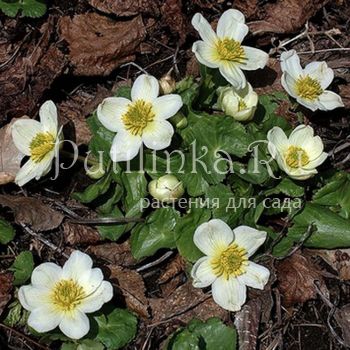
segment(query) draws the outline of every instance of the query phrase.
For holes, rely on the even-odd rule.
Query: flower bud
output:
[[[159,81],[161,95],[171,94],[176,88],[176,82],[174,78],[172,77],[170,72],[167,73],[167,74],[162,77]]]
[[[167,203],[171,203],[175,201],[181,197],[184,193],[184,188],[182,182],[180,181],[173,175],[168,174],[163,176],[158,179],[153,180],[149,183],[148,188],[150,194],[156,199],[163,202]]]
[[[101,178],[105,175],[105,171],[101,165],[99,164],[98,164],[91,166],[86,172],[86,174],[92,179],[97,180]]]
[[[169,120],[173,125],[174,126],[178,129],[183,129],[188,125],[188,121],[186,117],[180,112],[178,112],[178,113],[169,119]]]
[[[242,121],[248,121],[253,119],[257,107],[258,101],[258,96],[253,90],[250,84],[248,82],[246,86],[243,90],[238,90],[232,87],[221,87],[217,90],[218,96],[218,105],[221,110],[226,114],[233,117],[235,120]]]

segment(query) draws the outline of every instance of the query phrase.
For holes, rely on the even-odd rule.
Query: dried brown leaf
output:
[[[125,298],[126,303],[129,309],[135,312],[139,315],[144,318],[148,318],[150,316],[148,310],[149,305],[148,300],[145,295],[146,289],[143,280],[141,276],[137,271],[123,268],[119,266],[113,265],[109,265],[108,267],[111,273],[110,278],[113,282],[115,279],[121,291]]]
[[[5,272],[0,272],[0,317],[4,309],[10,300],[11,298],[11,293],[13,285],[12,284],[13,280],[13,276],[11,273]]]
[[[136,264],[136,262],[131,253],[130,245],[127,240],[125,243],[119,244],[113,242],[94,246],[90,246],[88,249],[89,253],[93,255],[97,258],[104,260],[111,264],[116,265],[122,266],[129,267]]]
[[[248,0],[250,1],[244,0],[235,0],[234,4],[235,8],[242,12],[243,13],[247,19],[250,19],[255,18],[259,10],[259,1],[257,0]]]
[[[150,299],[150,304],[153,316],[152,323],[173,319],[177,319],[187,323],[193,318],[197,318],[201,320],[206,320],[211,317],[217,317],[222,319],[226,319],[229,313],[223,309],[214,302],[211,296],[206,294],[200,289],[192,287],[192,281],[188,281],[178,288],[169,296],[166,299],[162,298],[154,298]]]
[[[337,271],[341,280],[348,281],[350,280],[350,249],[337,249],[335,250],[309,250],[307,251],[313,255],[318,255],[325,261],[336,271]]]
[[[343,339],[348,348],[349,346],[350,348],[350,304],[348,304],[338,309],[337,309],[334,316],[336,320],[342,331]]]
[[[68,43],[70,60],[74,68],[74,73],[77,75],[89,76],[102,75],[107,75],[122,64],[133,60],[135,54],[138,50],[140,44],[146,36],[146,31],[140,15],[129,21],[118,22],[95,13],[88,13],[86,14],[77,15],[72,19],[69,17],[62,17],[59,21],[59,25],[60,37]]]
[[[114,14],[118,16],[133,16],[142,13],[154,15],[159,15],[159,9],[158,11],[159,4],[158,0],[89,0],[90,4],[97,9],[105,13]]]
[[[64,216],[60,213],[54,210],[45,204],[40,200],[35,198],[14,196],[6,195],[0,195],[0,205],[5,206],[10,208],[14,213],[16,223],[23,224],[31,226],[34,231],[44,231],[51,230],[56,228],[62,223]]]
[[[283,33],[293,33],[300,29],[311,17],[315,15],[317,11],[327,4],[331,0],[306,0],[302,1],[298,0],[278,0],[277,2],[269,3],[264,7],[264,16],[261,20],[249,23],[249,27],[253,34],[265,33],[269,32],[282,34]]]
[[[11,120],[11,122],[0,129],[0,186],[11,182],[15,180],[16,175],[20,168],[21,162],[24,156],[16,147],[12,139],[11,128],[14,122],[20,118],[15,118]],[[27,119],[29,117],[23,117],[23,119]]]
[[[96,229],[96,228],[86,225],[74,224],[66,221],[63,225],[64,234],[65,242],[71,245],[82,244],[92,244],[97,242],[101,240],[100,236]]]
[[[317,297],[317,291],[315,287],[315,281],[319,281],[320,285],[320,288],[324,295],[328,295],[329,293],[319,269],[315,265],[310,259],[298,253],[296,253],[291,256],[276,264],[278,284],[278,288],[283,298],[283,304],[287,307],[291,306],[297,303],[302,303]]]
[[[162,284],[168,281],[173,278],[180,273],[185,270],[186,264],[185,260],[179,255],[177,255],[174,259],[173,258],[169,264],[168,263],[165,269],[162,273],[158,279],[158,283]]]
[[[340,85],[339,88],[340,89],[339,93],[342,98],[342,100],[345,106],[345,108],[350,108],[350,85]]]

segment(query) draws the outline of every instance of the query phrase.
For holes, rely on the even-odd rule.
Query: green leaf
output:
[[[20,9],[21,9],[20,3],[18,2],[10,2],[2,1],[0,0],[0,8],[4,14],[10,17],[15,17]]]
[[[146,222],[138,225],[132,230],[131,239],[131,249],[133,256],[137,259],[153,255],[158,250],[162,248],[175,248],[175,243],[174,230],[180,214],[173,208],[167,207],[157,209],[149,215]]]
[[[129,86],[120,86],[117,90],[116,94],[114,95],[117,97],[123,97],[128,99],[131,100],[131,87]]]
[[[62,350],[104,350],[105,346],[104,348],[103,344],[97,341],[89,339],[84,339],[86,340],[79,341],[79,343],[66,343],[62,344],[61,349]]]
[[[32,253],[29,251],[24,251],[17,256],[14,263],[13,264],[10,268],[10,270],[14,272],[14,285],[21,285],[25,283],[31,276],[32,272],[34,268],[34,263]]]
[[[0,0],[0,8],[6,15],[11,17],[15,17],[20,10],[22,11],[22,15],[25,16],[34,18],[43,16],[46,12],[47,8],[46,4],[42,1],[38,0],[30,0],[10,1],[6,1]]]
[[[316,192],[316,193],[313,197],[313,203],[328,206],[335,207],[331,209],[333,209],[339,213],[343,218],[350,219],[350,174],[343,172],[339,172],[334,175],[326,185]]]
[[[101,195],[102,195],[107,192],[110,187],[111,181],[112,180],[111,173],[109,173],[97,181],[93,184],[87,187],[84,191],[79,193],[77,192],[72,194],[72,197],[82,203],[90,203],[96,199]]]
[[[22,308],[22,307],[18,300],[16,300],[8,306],[8,310],[9,310],[7,315],[3,322],[7,325],[11,327],[21,327],[25,325],[27,321],[28,315],[28,311]]]
[[[236,330],[223,324],[221,320],[217,318],[211,318],[204,322],[197,320],[192,320],[184,330],[176,333],[174,337],[169,342],[167,348],[169,350],[200,349],[213,350],[228,350],[226,349],[235,350],[237,347],[237,337]]]
[[[104,315],[98,316],[94,318],[98,325],[98,333],[96,339],[104,344],[108,349],[115,350],[122,348],[126,345],[135,337],[137,329],[137,318],[132,314],[126,310],[115,308],[110,314],[106,316]]]
[[[291,197],[301,197],[304,195],[305,191],[304,186],[299,185],[291,179],[289,178],[284,178],[277,186],[273,188],[266,191],[265,190],[265,195],[269,196],[273,194],[279,194],[281,193]]]
[[[13,240],[15,236],[15,231],[11,225],[6,221],[0,218],[0,244],[7,244]]]
[[[124,224],[120,223],[122,224],[108,225],[103,225],[97,226],[98,231],[102,239],[109,239],[113,241],[117,240],[128,230],[129,226],[128,224]],[[120,209],[117,207],[115,207],[112,212],[108,215],[101,217],[110,217],[120,219],[124,218],[124,216]]]
[[[305,240],[304,245],[308,247],[323,249],[345,248],[350,246],[350,220],[345,219],[332,211],[329,208],[319,205],[307,203],[302,212],[293,219],[294,224],[288,231],[288,235],[281,240],[274,248],[274,255],[283,256],[294,243],[298,243],[308,231],[310,225],[313,225],[315,229],[309,238]]]
[[[197,261],[203,254],[196,246],[193,241],[193,236],[196,229],[199,225],[210,220],[211,214],[210,209],[200,208],[192,208],[188,214],[180,218],[175,228],[175,236],[177,248],[181,256],[191,262]]]

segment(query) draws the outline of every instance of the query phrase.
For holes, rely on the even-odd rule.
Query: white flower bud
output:
[[[217,91],[219,97],[218,100],[218,105],[220,109],[228,115],[239,121],[248,121],[253,119],[257,107],[258,101],[258,96],[253,90],[250,84],[248,82],[246,86],[243,90],[238,90],[232,87],[220,87]]]
[[[184,188],[182,182],[180,181],[173,175],[168,174],[163,176],[158,179],[153,180],[149,183],[148,188],[149,192],[154,198],[166,203],[170,203],[175,201],[181,197],[184,193]]]
[[[176,83],[175,79],[170,75],[172,74],[168,72],[167,74],[160,78],[162,79],[159,80],[160,90],[161,94],[165,95],[167,94],[171,94],[176,88]]]

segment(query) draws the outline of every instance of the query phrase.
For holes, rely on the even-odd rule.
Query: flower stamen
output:
[[[136,136],[141,136],[145,128],[154,120],[155,116],[151,103],[140,99],[129,105],[127,112],[121,117],[126,129],[133,135]]]
[[[223,39],[219,39],[216,44],[216,48],[218,56],[220,60],[229,61],[239,63],[241,63],[246,59],[244,50],[240,43],[239,42],[229,38],[225,38]]]
[[[67,280],[62,280],[56,283],[52,292],[51,298],[53,303],[56,307],[62,311],[67,312],[74,310],[77,306],[81,304],[82,300],[87,296],[84,290],[78,283],[71,279]]]
[[[295,169],[307,165],[310,161],[309,157],[305,150],[303,148],[295,146],[290,146],[287,151],[285,155],[285,160],[288,166]]]
[[[304,77],[300,77],[296,82],[295,88],[298,96],[299,96],[305,99],[312,101],[316,100],[323,92],[323,90],[320,84],[317,80],[312,78],[308,75]]]
[[[231,244],[229,247],[222,251],[215,257],[212,259],[211,263],[214,273],[218,277],[223,276],[225,279],[229,279],[230,276],[236,277],[243,274],[248,263],[248,259],[247,252],[244,248],[240,247],[236,244]]]
[[[40,132],[35,136],[31,142],[29,147],[30,149],[30,156],[33,162],[38,163],[42,161],[48,153],[52,151],[54,149],[55,143],[55,136],[48,132]]]

